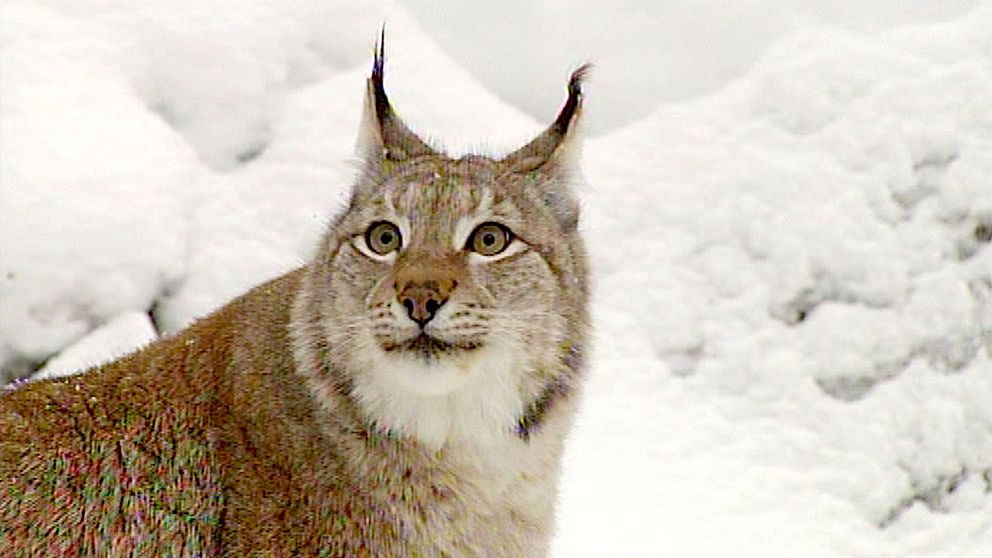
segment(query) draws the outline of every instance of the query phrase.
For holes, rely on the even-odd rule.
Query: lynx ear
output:
[[[565,104],[552,124],[541,134],[521,148],[503,158],[501,163],[508,172],[525,173],[535,171],[550,162],[556,163],[556,170],[571,168],[577,161],[581,147],[581,141],[578,128],[582,105],[582,84],[591,68],[591,64],[585,64],[572,73],[568,85],[568,96]]]
[[[538,189],[542,198],[557,218],[565,231],[575,230],[578,224],[579,206],[571,185],[578,170],[578,163],[581,147],[581,139],[578,127],[582,104],[582,83],[592,65],[584,64],[572,74],[568,84],[568,98],[555,120],[543,133],[521,148],[502,159],[500,163],[506,173],[525,175],[528,182]]]
[[[384,55],[384,26],[380,38],[375,48],[372,73],[367,81],[363,116],[356,149],[359,156],[368,163],[377,164],[386,161],[398,161],[425,154],[435,154],[434,150],[409,129],[396,114],[391,107],[383,85]]]

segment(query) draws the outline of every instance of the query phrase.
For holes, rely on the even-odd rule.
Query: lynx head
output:
[[[347,208],[325,236],[298,306],[310,305],[306,345],[310,347],[310,382],[326,407],[350,408],[365,425],[435,447],[454,441],[485,443],[507,438],[528,438],[560,398],[567,397],[573,384],[584,339],[587,291],[584,251],[578,235],[578,205],[570,184],[577,178],[577,122],[580,114],[584,66],[571,76],[566,103],[551,126],[531,142],[501,159],[475,155],[453,158],[425,143],[399,119],[383,88],[383,59],[380,45],[367,86],[364,117],[358,147],[362,170]]]

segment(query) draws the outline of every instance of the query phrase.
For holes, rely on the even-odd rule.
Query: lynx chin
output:
[[[339,557],[546,557],[563,442],[575,411],[586,351],[588,286],[585,252],[578,231],[578,127],[586,65],[571,75],[566,102],[554,122],[531,142],[500,159],[476,154],[453,158],[424,142],[400,120],[384,92],[382,43],[377,45],[357,148],[362,166],[347,208],[332,222],[309,264],[256,288],[185,329],[128,356],[73,377],[28,383],[0,394],[0,545],[4,556]]]

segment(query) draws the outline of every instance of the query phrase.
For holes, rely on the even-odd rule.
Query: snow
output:
[[[35,379],[44,379],[75,375],[79,370],[108,362],[125,355],[155,340],[158,336],[154,325],[146,313],[131,311],[119,314],[109,322],[91,331],[83,338],[46,362],[42,368],[31,377]]]
[[[980,2],[973,0],[942,0],[938,2],[915,2],[903,0],[876,0],[872,2],[853,2],[838,0],[673,0],[635,1],[572,0],[568,2],[505,0],[485,4],[431,0],[405,0],[412,16],[455,61],[470,71],[486,87],[542,122],[552,117],[559,101],[561,68],[573,67],[592,59],[596,64],[595,79],[588,85],[591,93],[608,101],[587,107],[587,129],[598,134],[635,121],[653,112],[658,103],[690,99],[715,91],[743,75],[780,36],[814,25],[829,25],[864,34],[900,24],[957,18]]]
[[[566,12],[552,2],[514,3],[473,13],[457,3],[391,2],[356,8],[345,2],[163,3],[95,1],[6,3],[0,15],[0,174],[0,363],[7,378],[44,366],[44,374],[61,373],[129,351],[161,332],[174,331],[248,288],[305,262],[327,220],[344,202],[355,171],[352,151],[371,45],[381,21],[387,20],[387,86],[395,106],[412,127],[455,151],[503,152],[541,129],[561,101],[568,71],[590,58],[597,63],[588,98],[591,134],[584,149],[583,223],[595,270],[595,353],[582,407],[566,456],[553,556],[987,557],[992,546],[992,105],[992,3],[876,3],[855,14],[846,3],[747,2],[725,9],[715,3],[577,3]]]

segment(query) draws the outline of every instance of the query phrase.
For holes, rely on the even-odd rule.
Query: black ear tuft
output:
[[[375,165],[387,160],[396,161],[420,155],[437,154],[434,150],[413,133],[402,121],[392,107],[386,94],[384,86],[385,25],[384,23],[374,49],[372,71],[366,83],[366,95],[363,118],[356,149],[366,162]]]
[[[374,48],[374,54],[372,72],[370,78],[376,115],[380,123],[384,122],[390,118],[392,114],[392,110],[384,88],[384,60],[385,38],[385,23],[383,23],[381,30],[379,39]]]
[[[557,133],[564,136],[573,120],[577,109],[581,106],[583,92],[582,85],[592,68],[592,63],[586,63],[581,66],[572,73],[568,83],[568,96],[566,102],[552,126]]]

